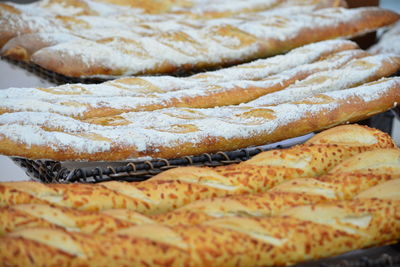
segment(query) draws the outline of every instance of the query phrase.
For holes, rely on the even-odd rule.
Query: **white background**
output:
[[[3,61],[0,61],[0,89],[3,89],[11,87],[47,87],[53,85],[45,81],[41,80],[36,77],[31,75],[25,71],[19,68],[11,66],[11,65]],[[28,178],[22,169],[13,163],[9,158],[0,155],[0,181],[19,180],[24,180],[28,179]],[[392,9],[400,13],[400,0],[381,0],[381,7]],[[400,123],[396,120],[393,131],[393,135],[397,143],[400,145]]]

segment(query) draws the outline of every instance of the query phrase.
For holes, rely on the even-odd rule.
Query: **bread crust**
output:
[[[217,110],[226,113],[225,117],[218,114],[212,114],[213,110],[193,110],[197,117],[188,123],[177,117],[171,119],[170,113],[174,114],[174,110],[153,111],[148,113],[135,113],[131,124],[112,128],[88,125],[63,117],[57,117],[51,113],[52,120],[44,120],[35,113],[26,113],[21,119],[20,114],[5,114],[1,116],[12,116],[8,123],[0,126],[0,138],[1,142],[0,153],[11,156],[18,156],[32,158],[60,160],[114,161],[149,156],[153,158],[174,158],[182,156],[222,151],[227,151],[254,145],[261,145],[278,141],[331,127],[339,124],[357,121],[387,110],[397,105],[400,100],[400,80],[396,78],[389,78],[361,86],[340,91],[329,92],[294,102],[275,106],[259,107],[235,107]],[[256,124],[258,129],[243,137],[232,136],[228,138],[223,135],[226,131],[214,131],[223,125],[240,134]],[[197,115],[209,112],[210,118],[214,118],[212,128],[206,129],[200,124],[207,122]],[[29,137],[39,135],[40,139],[33,142],[29,139],[24,140],[25,131],[29,131]],[[145,144],[141,143],[139,133],[147,136]],[[58,141],[63,139],[69,142],[74,141],[68,145]],[[166,143],[162,138],[171,138],[171,143]],[[126,135],[132,136],[129,140],[121,133],[127,131]],[[26,122],[26,118],[32,118],[38,121]],[[81,144],[82,140],[84,148],[75,147]],[[165,125],[158,127],[158,122]],[[136,124],[146,124],[140,127]],[[34,144],[40,140],[40,145]],[[197,131],[201,127],[203,131]],[[49,141],[44,142],[42,138]]]
[[[146,111],[171,107],[181,107],[206,108],[219,106],[234,105],[247,102],[265,94],[284,89],[298,80],[302,80],[313,73],[340,68],[353,59],[368,57],[367,53],[357,49],[357,44],[347,41],[327,41],[302,47],[284,55],[237,66],[223,70],[199,74],[186,78],[177,78],[165,76],[119,79],[97,85],[69,84],[51,88],[11,89],[2,91],[1,98],[7,98],[0,107],[1,113],[20,111],[44,111],[43,106],[48,105],[56,113],[83,119],[117,115],[125,112]],[[394,61],[394,57],[383,57],[378,61],[382,66],[382,76],[390,74],[396,67],[396,61],[388,66],[383,62],[387,60]],[[13,105],[14,101],[19,101],[21,95],[36,100]],[[101,118],[92,120],[90,122],[102,124]],[[76,107],[84,108],[77,114]],[[20,37],[28,39],[32,36],[25,35]],[[39,106],[37,101],[44,104]],[[256,70],[250,73],[249,69]]]
[[[256,218],[226,218],[208,221],[203,224],[165,227],[161,225],[147,225],[131,227],[112,234],[87,234],[42,228],[25,229],[0,237],[0,257],[2,261],[18,267],[28,263],[44,266],[51,266],[62,263],[74,266],[91,263],[97,266],[113,265],[120,266],[127,263],[140,266],[152,265],[159,266],[224,266],[278,266],[335,255],[356,249],[391,242],[399,237],[400,225],[398,219],[398,201],[371,199],[362,201],[351,201],[335,204],[317,204],[309,206],[299,206],[288,210],[281,215]],[[58,240],[63,240],[63,244],[57,244]],[[233,243],[236,239],[242,242]],[[132,253],[124,253],[128,250]]]
[[[309,177],[316,177],[325,173],[341,162],[359,153],[380,148],[391,148],[395,147],[392,139],[386,134],[374,129],[353,125],[345,125],[328,130],[321,138],[316,137],[305,144],[282,150],[273,150],[262,153],[250,160],[236,165],[223,166],[215,168],[187,167],[172,169],[159,174],[148,180],[140,183],[106,182],[93,185],[71,184],[55,184],[45,185],[33,182],[7,183],[0,183],[0,206],[29,203],[38,204],[53,204],[85,210],[97,210],[125,208],[134,210],[146,214],[157,214],[172,210],[197,200],[213,197],[251,193],[263,192],[289,179]],[[324,144],[313,144],[313,139],[317,142],[325,140]],[[335,144],[336,138],[340,144]],[[343,140],[348,140],[344,145]]]
[[[369,52],[374,53],[387,53],[400,54],[400,50],[398,46],[392,44],[399,42],[400,40],[400,23],[395,23],[389,30],[383,34],[382,35],[378,41],[378,42],[368,49]]]
[[[120,76],[150,74],[169,74],[179,72],[197,71],[208,68],[224,67],[286,52],[292,49],[309,43],[341,37],[353,37],[396,22],[399,18],[396,13],[378,8],[348,9],[337,8],[303,12],[294,12],[287,8],[282,15],[275,18],[261,12],[253,16],[261,16],[264,26],[253,19],[236,17],[234,20],[217,25],[213,22],[184,19],[184,24],[178,15],[175,22],[178,26],[168,30],[172,33],[167,36],[153,27],[151,23],[139,19],[142,23],[140,27],[136,23],[131,28],[122,23],[117,29],[123,28],[127,37],[116,37],[96,32],[102,26],[81,17],[56,16],[50,19],[39,17],[30,17],[22,19],[16,14],[10,15],[10,20],[15,21],[9,26],[5,27],[3,43],[16,36],[2,51],[2,55],[20,60],[27,60],[44,68],[71,77],[108,76]],[[71,37],[58,39],[58,35],[54,34],[50,42],[39,33],[56,33],[62,31]],[[184,53],[178,42],[182,42],[194,52]],[[88,32],[84,39],[78,37],[83,27]],[[16,37],[21,35],[38,33],[35,38]],[[152,33],[142,33],[142,26]],[[140,36],[138,38],[129,38],[131,34]],[[47,25],[45,30],[37,24]],[[222,42],[220,38],[234,40]],[[309,22],[300,27],[304,20]],[[131,52],[129,47],[135,47]],[[295,33],[286,34],[286,31]],[[98,39],[99,35],[105,38]],[[247,24],[246,28],[240,27]]]
[[[112,182],[95,185],[76,184],[62,185],[57,184],[47,185],[31,182],[0,183],[0,198],[9,197],[9,204],[24,195],[30,195],[29,204],[0,207],[0,262],[14,266],[36,265],[41,266],[65,265],[72,266],[211,266],[280,266],[332,256],[357,249],[390,243],[400,238],[400,163],[400,150],[395,147],[389,136],[377,130],[357,125],[346,125],[331,129],[317,135],[305,144],[293,148],[266,152],[251,160],[238,165],[248,165],[259,168],[266,164],[272,170],[286,163],[287,167],[301,169],[306,177],[310,175],[306,162],[312,164],[315,177],[289,180],[262,194],[243,194],[227,197],[202,200],[168,213],[147,217],[130,210],[78,211],[86,198],[98,204],[107,197],[106,189],[143,199],[149,198],[153,204],[161,204],[151,193],[161,188],[150,187],[148,192],[135,190],[130,185],[140,188],[144,184],[162,185],[169,181],[178,181],[175,188],[162,187],[162,194],[175,193],[177,198],[185,193],[178,189],[191,180],[190,175],[198,177],[194,186],[206,183],[210,186],[234,178],[228,177],[210,176],[210,168],[178,168],[162,174],[142,183],[130,183]],[[58,205],[65,201],[79,205],[71,208],[45,204],[34,204],[36,199],[53,199]],[[323,147],[336,146],[337,152],[329,153]],[[349,156],[343,151],[350,148],[354,156]],[[115,197],[110,203],[124,203]],[[254,186],[241,179],[243,186]],[[299,153],[301,147],[309,154]],[[64,196],[56,195],[63,190]],[[385,150],[378,147],[392,147]],[[324,164],[329,170],[319,166]],[[227,185],[220,184],[219,189]]]

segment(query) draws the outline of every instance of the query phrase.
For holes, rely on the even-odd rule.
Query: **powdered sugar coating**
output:
[[[389,89],[395,87],[400,88],[400,77],[385,79],[358,87],[338,91],[334,91],[304,99],[302,103],[296,102],[264,107],[226,107],[207,109],[172,108],[149,112],[142,112],[128,113],[121,115],[130,124],[117,126],[105,126],[90,124],[58,115],[51,120],[36,112],[4,114],[0,116],[0,134],[17,142],[28,145],[50,145],[53,150],[60,151],[69,147],[77,152],[92,153],[106,151],[115,146],[127,146],[137,151],[142,151],[150,154],[160,147],[177,147],[184,143],[189,142],[195,145],[200,143],[209,138],[246,138],[250,136],[265,135],[289,123],[318,114],[328,114],[337,108],[340,101],[348,100],[354,97],[368,105],[368,103],[387,93]],[[274,116],[266,118],[255,115],[247,117],[248,112],[262,110]],[[198,118],[186,119],[184,113],[195,114]],[[185,124],[196,128],[184,128]],[[179,131],[183,129],[189,129],[194,131]],[[45,130],[50,128],[58,130]]]
[[[14,35],[55,32],[68,34],[76,38],[69,40],[55,38],[44,47],[37,48],[29,59],[34,63],[69,76],[123,76],[156,72],[171,72],[183,66],[196,69],[200,66],[211,67],[251,59],[255,57],[264,57],[287,51],[295,46],[286,46],[298,38],[301,31],[316,31],[326,27],[334,28],[359,21],[369,12],[378,12],[378,8],[358,9],[329,8],[315,11],[316,6],[300,6],[296,8],[281,8],[279,12],[271,10],[254,13],[256,20],[243,16],[232,16],[228,18],[199,19],[177,14],[149,15],[134,14],[130,20],[128,14],[94,15],[92,11],[71,17],[54,16],[51,10],[41,16],[28,13],[6,15],[11,19],[6,25]],[[18,45],[34,50],[29,42],[25,42],[21,39],[3,49],[1,53],[6,54]],[[371,29],[366,28],[358,32],[351,32],[351,34],[360,34]],[[318,40],[337,37],[321,35]],[[44,36],[38,35],[39,42],[45,43]],[[76,63],[75,71],[66,66],[71,64]]]
[[[257,61],[218,71],[205,73],[186,78],[178,78],[167,76],[133,78],[116,80],[97,85],[72,84],[49,88],[12,88],[0,91],[0,108],[5,110],[24,111],[52,112],[72,116],[87,116],[86,113],[95,108],[105,108],[126,111],[136,111],[154,109],[182,104],[186,101],[190,107],[198,107],[195,97],[206,97],[210,99],[218,94],[232,92],[239,90],[246,91],[255,88],[264,88],[265,94],[269,92],[268,88],[279,86],[299,75],[311,74],[316,72],[338,68],[350,60],[365,54],[359,50],[347,50],[331,54],[336,50],[355,48],[354,44],[348,41],[326,41],[319,43],[308,45],[293,51],[285,55]],[[318,57],[330,55],[327,59],[313,63]],[[367,75],[374,70],[365,70],[363,76]],[[382,55],[380,64],[386,58]],[[229,105],[229,101],[221,104]],[[259,96],[260,92],[252,98]],[[254,73],[249,71],[255,69]]]
[[[288,102],[299,101],[304,98],[317,94],[328,92],[333,90],[341,90],[364,82],[375,76],[378,70],[382,68],[384,64],[397,64],[395,59],[399,60],[400,59],[386,54],[371,56],[355,59],[346,64],[343,68],[319,72],[314,74],[295,84],[290,86],[284,90],[266,95],[248,103],[247,104],[251,106],[264,105],[275,105]],[[352,75],[346,75],[350,73]]]
[[[399,55],[400,55],[400,45],[396,45],[400,43],[400,22],[399,22],[394,25],[386,32],[382,35],[377,44],[373,45],[372,47],[367,50],[371,52],[372,53],[393,53]]]

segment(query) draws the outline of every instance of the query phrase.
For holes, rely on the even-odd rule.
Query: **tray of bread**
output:
[[[392,265],[398,264],[399,253],[395,246],[380,247],[396,243],[400,236],[400,150],[388,134],[372,128],[356,125],[342,125],[318,133],[303,144],[284,149],[275,149],[260,153],[249,160],[236,164],[214,167],[181,167],[165,171],[143,182],[112,181],[93,184],[74,183],[64,184],[45,184],[33,181],[0,183],[0,261],[11,266],[53,266],[57,264],[72,266],[88,265],[105,266],[111,264],[137,266],[284,266],[295,264],[326,266],[345,263],[349,266]],[[363,255],[363,248],[377,247],[374,253],[352,260],[351,255]],[[326,262],[317,260],[350,252],[341,258],[332,258]]]
[[[347,9],[345,1],[328,0],[306,1],[295,0],[243,1],[230,1],[228,5],[221,1],[142,1],[45,0],[26,5],[17,4],[9,2],[0,4],[1,26],[0,38],[1,56],[14,61],[40,75],[58,83],[75,82],[97,82],[124,76],[161,74],[182,75],[206,69],[214,69],[280,54],[309,43],[341,37],[347,38],[362,35],[393,23],[399,19],[399,15],[394,12],[376,7],[368,7]]]

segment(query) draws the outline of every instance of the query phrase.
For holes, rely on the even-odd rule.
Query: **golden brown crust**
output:
[[[111,210],[100,212],[83,211],[43,204],[14,205],[0,208],[0,261],[15,266],[37,265],[42,266],[64,265],[73,266],[83,266],[95,263],[99,266],[223,266],[279,266],[336,255],[353,250],[392,242],[400,238],[400,150],[396,148],[375,149],[380,146],[393,147],[393,141],[385,134],[367,127],[347,125],[332,129],[313,138],[305,145],[283,150],[276,150],[239,165],[259,167],[266,164],[279,169],[286,161],[288,169],[296,166],[305,172],[324,173],[327,169],[319,167],[307,169],[305,162],[329,167],[330,171],[321,177],[297,179],[279,185],[269,192],[256,195],[241,195],[203,200],[166,214],[154,216],[150,219],[129,210]],[[178,197],[186,192],[178,190],[192,180],[196,180],[192,187],[207,184],[211,186],[233,178],[212,174],[211,169],[190,167],[171,170],[171,177],[165,173],[145,182],[135,184],[111,182],[94,185],[73,184],[67,185],[47,185],[29,182],[0,183],[0,196],[10,196],[11,202],[18,199],[22,193],[61,203],[65,201],[76,204],[76,208],[85,206],[95,208],[94,204],[81,202],[90,198],[99,204],[112,191],[127,196],[139,198],[150,204],[168,200],[157,198],[159,186],[175,180],[176,186],[162,188],[162,194],[173,192]],[[345,147],[354,147],[356,156],[345,159]],[[332,145],[340,150],[328,154],[322,147]],[[319,147],[315,151],[311,149],[307,151],[311,157],[301,153],[299,148]],[[128,199],[114,198],[107,201],[125,203]],[[242,179],[243,186],[253,186],[249,182]],[[374,150],[359,153],[367,147]],[[61,198],[56,194],[62,191],[65,195]],[[227,188],[227,185],[219,184],[218,188]],[[196,195],[195,191],[188,193]]]
[[[229,139],[216,136],[204,136],[193,143],[193,139],[189,141],[183,141],[174,145],[163,146],[159,145],[147,146],[147,150],[139,150],[135,147],[116,143],[111,145],[111,148],[104,152],[95,152],[91,153],[83,152],[61,144],[47,145],[29,145],[12,140],[0,133],[1,144],[0,152],[6,155],[34,158],[50,158],[54,160],[72,160],[109,161],[150,156],[154,158],[174,158],[182,156],[221,151],[228,151],[249,146],[266,144],[293,137],[300,136],[313,131],[320,130],[344,123],[358,121],[391,108],[400,102],[400,83],[396,78],[392,78],[368,84],[360,89],[356,88],[318,95],[303,101],[289,103],[303,110],[301,116],[297,114],[295,119],[287,120],[286,124],[281,123],[286,118],[265,120],[266,126],[275,121],[281,124],[273,130],[257,132],[244,138],[234,137]],[[88,135],[89,140],[99,141],[110,140],[99,135]],[[307,110],[315,108],[322,105],[318,113],[311,114]],[[375,91],[371,96],[365,94],[369,88]],[[256,112],[257,108],[252,108],[250,112]],[[283,107],[288,104],[277,105]],[[375,92],[379,87],[379,93]],[[280,117],[284,116],[282,111]],[[257,116],[256,113],[250,116]],[[242,114],[246,112],[241,110]]]
[[[278,65],[275,62],[277,58],[261,60],[249,64],[239,65],[221,72],[204,73],[203,78],[215,75],[221,77],[221,81],[202,80],[201,75],[197,75],[187,78],[160,77],[167,81],[167,86],[160,84],[159,77],[131,78],[118,79],[95,86],[78,84],[74,85],[67,85],[51,88],[34,88],[31,96],[47,103],[52,103],[58,108],[66,106],[68,110],[62,109],[65,113],[55,110],[55,112],[64,115],[68,115],[86,122],[102,125],[107,125],[108,120],[112,121],[114,115],[129,112],[158,110],[163,108],[174,107],[207,108],[234,105],[248,102],[264,95],[285,89],[296,82],[302,80],[315,73],[329,70],[346,68],[350,63],[357,59],[368,57],[368,53],[358,49],[355,44],[347,41],[341,42],[323,42],[315,45],[324,48],[318,53],[308,46],[300,48],[280,57],[282,63]],[[378,60],[380,67],[375,71],[365,68],[366,80],[390,75],[397,70],[400,64],[396,64],[397,57],[385,56]],[[115,95],[109,97],[111,104],[105,103],[99,105],[94,102],[85,104],[85,99],[79,96],[90,96],[97,99],[98,104],[103,98],[95,92],[104,90],[109,95],[113,89],[123,95],[139,97],[137,102],[134,98],[134,105],[128,98],[124,104],[114,104],[112,100]],[[4,49],[19,51],[17,56],[21,59],[25,58],[33,52],[14,43],[15,39],[24,39],[29,43],[38,39],[38,35],[24,35],[10,41]],[[255,68],[260,75],[253,77],[243,74],[241,79],[230,82],[225,80],[231,79],[229,74],[237,75],[250,68]],[[13,112],[28,110],[34,111],[36,107],[26,107],[22,105],[16,105],[11,108],[8,104],[7,108],[0,108],[0,113]],[[84,108],[85,110],[75,115],[68,104],[60,101],[67,95],[71,95],[70,105]],[[286,63],[297,57],[309,57],[301,66]],[[288,71],[295,65],[294,71]],[[273,75],[278,71],[283,74]],[[43,44],[36,42],[39,47]],[[11,91],[9,97],[13,99]],[[189,82],[191,86],[184,85]]]
[[[114,264],[119,266],[128,262],[132,265],[175,266],[246,266],[275,266],[335,255],[352,250],[390,242],[399,238],[400,224],[398,218],[398,201],[371,199],[365,202],[352,201],[335,204],[318,204],[311,206],[299,206],[285,212],[283,216],[256,218],[227,218],[209,221],[199,225],[166,227],[161,225],[138,226],[122,230],[114,234],[101,235],[97,234],[86,234],[39,228],[18,231],[0,238],[0,259],[18,267],[27,263],[45,266],[63,263],[74,266],[95,261],[99,265]]]
[[[36,43],[22,40],[15,41],[15,47],[10,47],[9,52],[7,48],[3,53],[12,58],[21,58],[21,48],[26,49],[28,56],[32,54],[31,62],[49,70],[71,77],[77,77],[103,75],[120,76],[120,75],[167,74],[178,72],[197,71],[207,68],[213,68],[235,64],[286,52],[296,47],[323,40],[360,35],[383,26],[391,24],[399,19],[397,14],[386,10],[372,9],[361,10],[357,15],[352,16],[350,20],[339,17],[344,22],[337,24],[330,16],[336,17],[335,11],[330,15],[313,14],[307,15],[312,19],[332,19],[332,23],[324,22],[322,27],[317,24],[305,26],[294,34],[283,38],[270,35],[255,36],[251,31],[247,32],[238,28],[234,25],[210,27],[210,36],[219,35],[224,38],[235,38],[240,41],[239,47],[231,47],[227,44],[221,44],[229,49],[238,50],[247,47],[255,47],[239,53],[240,56],[221,55],[209,55],[208,48],[216,39],[210,40],[210,44],[200,44],[205,37],[191,39],[187,33],[176,30],[177,37],[166,37],[159,33],[149,36],[145,35],[140,37],[153,38],[155,42],[161,41],[160,46],[166,42],[168,47],[172,45],[174,51],[169,59],[159,60],[151,66],[134,68],[130,68],[125,64],[111,63],[104,60],[103,55],[116,48],[106,45],[102,46],[95,40],[82,40],[77,43],[71,40],[62,42],[66,47],[56,47],[50,43],[40,48]],[[87,22],[76,17],[65,17],[56,17],[54,25],[67,28],[67,32],[75,27],[79,28],[86,27],[90,28]],[[179,41],[183,41],[197,50],[195,54],[208,56],[188,60],[184,59],[188,55],[182,54],[178,45]],[[41,29],[29,29],[26,25],[16,33],[9,26],[10,38],[23,33],[41,32]],[[118,48],[118,52],[109,56],[116,59],[120,53],[126,55],[125,59],[133,56]],[[136,51],[138,57],[132,64],[144,58],[150,58],[154,55],[148,55]],[[73,48],[80,45],[83,50],[93,47],[93,53],[83,53]],[[183,59],[177,63],[173,57],[176,51]],[[272,23],[271,27],[275,27],[274,31],[280,31],[281,24]],[[291,17],[282,15],[283,28],[286,20],[290,21]],[[337,5],[336,1],[328,1],[330,5]],[[144,51],[142,45],[138,45],[140,51]],[[212,62],[207,58],[216,58]],[[95,51],[104,49],[103,53]],[[38,43],[46,43],[42,39]],[[73,31],[71,35],[77,35]],[[292,21],[293,25],[298,23]],[[249,24],[248,20],[243,21]],[[128,47],[129,43],[124,45]],[[212,32],[216,29],[216,33]]]
[[[322,138],[315,137],[316,143],[325,140],[324,144],[313,144],[311,139],[307,144],[283,150],[274,150],[265,152],[244,163],[214,168],[186,167],[168,170],[144,182],[139,183],[107,182],[94,185],[72,184],[68,185],[58,184],[45,185],[33,182],[0,183],[0,206],[28,203],[48,203],[85,210],[99,210],[115,208],[126,208],[135,210],[145,214],[156,214],[172,210],[197,200],[212,197],[223,196],[253,192],[263,192],[285,180],[302,177],[314,177],[324,174],[341,162],[362,152],[379,148],[391,148],[395,147],[392,139],[386,134],[377,130],[357,125],[346,125],[329,130],[328,134],[322,134]],[[339,143],[335,145],[335,135]],[[356,141],[351,144],[351,137]]]

